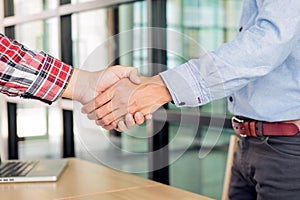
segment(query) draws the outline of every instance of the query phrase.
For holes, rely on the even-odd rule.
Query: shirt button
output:
[[[242,32],[243,28],[242,25],[239,29],[239,32]]]
[[[185,102],[181,102],[180,101],[179,106],[181,106],[185,105]]]
[[[229,98],[230,103],[231,102],[233,102],[233,97],[231,95]]]

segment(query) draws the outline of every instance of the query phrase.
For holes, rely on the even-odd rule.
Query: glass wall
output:
[[[93,71],[107,68],[113,63],[129,66],[133,66],[139,69],[139,72],[146,76],[148,72],[148,67],[147,63],[148,55],[147,44],[148,40],[145,28],[147,25],[147,5],[145,0],[132,3],[119,5],[118,7],[97,9],[89,11],[77,13],[72,15],[72,33],[74,66]],[[75,117],[76,149],[77,156],[95,162],[101,163],[117,169],[129,172],[134,172],[138,164],[140,166],[138,170],[140,176],[147,177],[147,170],[148,166],[147,162],[148,158],[147,154],[139,156],[132,156],[132,153],[143,153],[147,152],[147,137],[146,124],[136,127],[121,134],[121,137],[112,137],[107,131],[100,129],[94,123],[89,121],[82,117],[75,114]],[[119,31],[117,34],[112,34],[113,30],[112,26]],[[91,62],[94,57],[100,62]],[[81,111],[75,108],[73,112]],[[112,15],[117,13],[117,17]],[[105,151],[105,155],[100,153]],[[135,165],[130,165],[130,163],[135,163]]]
[[[106,68],[112,64],[118,64],[137,67],[142,75],[149,76],[153,66],[149,64],[149,36],[146,28],[152,16],[148,11],[149,1],[129,1],[115,5],[109,1],[95,0],[71,0],[64,4],[64,9],[60,9],[59,1],[41,0],[14,0],[14,11],[15,17],[3,22],[4,26],[14,26],[16,39],[32,49],[42,50],[58,58],[62,55],[61,44],[66,43],[61,37],[61,17],[71,15],[70,29],[71,49],[73,66],[93,71]],[[205,126],[200,126],[199,117],[206,114],[212,116],[217,114],[224,115],[228,114],[226,108],[226,100],[222,99],[213,103],[197,108],[190,108],[178,109],[173,104],[169,104],[169,110],[180,116],[179,120],[170,122],[165,117],[163,123],[169,122],[168,135],[169,133],[170,181],[171,185],[215,198],[220,199],[225,168],[229,135],[233,132],[227,129]],[[167,20],[167,69],[173,68],[193,58],[199,57],[203,52],[213,50],[223,43],[232,40],[236,35],[242,0],[166,0],[167,8],[166,12]],[[70,103],[67,108],[74,111],[76,156],[88,160],[142,176],[147,178],[148,161],[148,138],[156,133],[149,132],[149,124],[144,124],[122,133],[120,137],[113,137],[92,122],[77,116],[76,112],[80,110],[80,105]],[[35,145],[25,140],[21,156],[23,158],[45,157],[50,158],[61,156],[60,150],[61,148],[60,139],[62,132],[62,119],[61,110],[65,107],[58,103],[50,107],[37,103],[31,103],[18,104],[18,133],[20,137],[53,135],[57,139],[52,143],[47,139]],[[31,152],[31,147],[41,144],[45,147],[45,142],[51,143],[44,151],[38,151],[39,155]],[[180,121],[191,113],[201,113],[197,118],[184,123]],[[97,58],[99,62],[92,64],[88,62],[90,57],[98,50],[102,53]],[[211,151],[205,156],[201,156],[201,149]]]
[[[44,51],[58,58],[58,44],[59,46],[58,37],[58,20],[55,18],[49,18],[51,19],[35,21],[24,24],[20,24],[15,26],[15,36],[16,40],[20,42],[29,48],[39,51]],[[50,130],[53,131],[52,134],[56,133],[57,131],[61,131],[58,126],[52,126],[56,124],[61,124],[60,121],[53,123],[49,124],[49,113],[57,112],[57,108],[53,107],[48,107],[47,105],[35,102],[30,102],[29,100],[25,100],[17,105],[17,128],[18,136],[22,138],[22,137],[43,136],[48,136]]]
[[[119,53],[117,58],[119,59],[119,64],[127,66],[133,66],[139,68],[140,73],[147,75],[147,67],[145,67],[147,63],[147,49],[143,48],[138,48],[147,43],[147,35],[142,34],[146,32],[141,29],[147,25],[147,13],[146,0],[134,3],[121,5],[117,7],[118,17],[117,21],[111,21],[108,13],[114,10],[110,8],[99,9],[72,14],[72,35],[75,67],[81,66],[91,53],[99,48],[106,48],[106,50],[99,60],[99,66],[95,70],[108,67],[110,63],[109,56],[109,48],[117,48],[112,45],[118,45]],[[111,25],[117,26],[119,33],[111,36]],[[116,24],[111,24],[116,22]]]
[[[74,4],[86,2],[94,1],[96,0],[72,0],[71,3]]]
[[[59,57],[59,38],[57,32],[58,34],[58,22],[57,18],[49,18],[51,19],[29,22],[24,24],[20,24],[15,26],[15,34],[16,40],[20,42],[31,49],[33,49],[37,51],[43,51],[48,53],[55,57]]]
[[[235,37],[241,11],[242,0],[200,0],[196,1],[190,0],[167,0],[167,26],[170,31],[168,33],[168,49],[173,50],[168,53],[168,62],[167,67],[172,68],[181,64],[192,58],[197,58],[204,53],[215,49],[223,43],[231,40]],[[226,149],[228,145],[229,137],[232,132],[231,130],[194,124],[171,123],[169,127],[169,141],[172,141],[174,137],[179,136],[175,143],[170,144],[170,160],[180,149],[183,150],[187,141],[191,141],[189,146],[183,155],[170,165],[170,184],[194,192],[206,195],[217,199],[221,198],[227,153]],[[220,114],[224,115],[228,114],[226,107],[226,99],[222,99],[198,108],[200,113],[208,113],[212,118],[214,114]],[[180,40],[172,41],[172,36],[173,32],[182,34]],[[180,109],[176,108],[173,104],[169,104],[169,108],[182,112],[182,110],[198,110],[188,108]],[[205,157],[201,156],[201,152],[210,151]]]
[[[42,11],[50,9],[55,9],[57,6],[57,2],[59,1],[53,0],[29,0],[31,1],[25,0],[13,0],[14,2],[14,8],[15,16],[27,16],[33,14],[37,14],[41,12]]]
[[[195,41],[187,41],[189,40],[182,41],[180,48],[182,49],[183,57],[191,58],[195,58],[199,57],[199,50],[206,51],[215,50],[221,43],[231,41],[236,34],[238,22],[240,16],[241,0],[193,0],[184,1],[180,0],[168,0],[167,9],[167,19],[168,21],[167,25],[169,29],[182,33],[185,37],[189,37]],[[170,55],[167,60],[173,64],[169,65],[168,63],[168,67],[173,67],[178,65],[185,61],[178,60],[175,63]],[[197,48],[192,48],[192,42],[200,46]],[[168,45],[175,44],[168,41]]]
[[[73,52],[73,57],[74,67],[89,67],[87,66],[82,66],[84,62],[87,58],[96,48],[102,44],[104,44],[107,40],[109,36],[107,24],[107,9],[92,10],[84,12],[76,13],[72,15],[72,30]],[[99,64],[98,69],[99,69],[104,68],[108,66],[104,66],[107,61],[108,56],[106,51],[103,52],[106,53],[99,58]]]

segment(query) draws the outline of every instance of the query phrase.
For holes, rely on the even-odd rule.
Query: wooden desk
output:
[[[53,183],[30,183],[0,184],[0,198],[4,200],[61,200],[65,199],[80,200],[132,200],[173,200],[177,199],[182,200],[186,199],[191,200],[208,200],[209,198],[182,190],[168,186],[149,180],[145,179],[129,174],[124,173],[99,165],[73,158],[71,158],[69,164],[66,169],[58,181]]]

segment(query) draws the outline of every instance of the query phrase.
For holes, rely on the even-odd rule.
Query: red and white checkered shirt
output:
[[[8,38],[2,34],[0,34],[0,92],[10,96],[20,96],[24,98],[38,99],[49,104],[57,99],[65,89],[73,71],[72,67],[53,57],[43,52],[36,52],[28,49],[21,44]]]

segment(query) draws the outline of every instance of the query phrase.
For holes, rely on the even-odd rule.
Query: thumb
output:
[[[138,69],[134,68],[136,69],[134,69],[129,73],[129,77],[130,81],[136,84],[140,84],[141,82],[141,80],[139,76]]]

